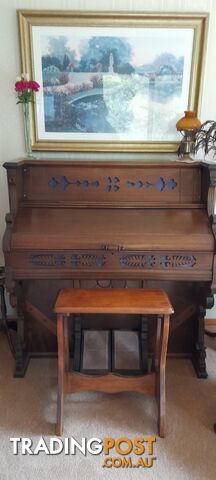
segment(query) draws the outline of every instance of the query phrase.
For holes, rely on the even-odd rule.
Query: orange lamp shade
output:
[[[180,118],[176,124],[176,127],[178,131],[184,131],[197,129],[201,126],[201,122],[199,120],[196,116],[195,112],[191,111],[184,111],[185,115],[181,118]]]

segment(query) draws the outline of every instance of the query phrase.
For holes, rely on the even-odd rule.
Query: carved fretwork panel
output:
[[[64,275],[77,276],[77,272],[96,272],[105,273],[118,271],[122,272],[123,278],[129,273],[137,272],[140,275],[154,275],[161,271],[162,276],[170,275],[174,271],[177,276],[194,279],[200,278],[209,280],[211,278],[212,266],[212,253],[207,253],[204,255],[198,252],[179,253],[165,252],[131,252],[119,250],[78,251],[73,250],[65,252],[58,251],[52,252],[31,252],[27,255],[20,253],[12,252],[12,259],[19,269],[16,275],[22,275],[22,270],[29,268],[39,276],[39,271],[46,272],[47,276],[51,276],[59,271]]]
[[[193,204],[200,202],[200,166],[186,165],[182,163],[153,165],[140,164],[135,168],[131,168],[135,165],[108,165],[103,162],[91,165],[82,163],[77,164],[75,163],[67,166],[60,163],[56,165],[49,164],[45,164],[38,165],[38,168],[26,163],[25,167],[24,188],[24,200],[31,203],[54,202],[62,203],[67,202],[71,204],[78,204],[85,205],[87,201],[89,205],[94,204],[98,207],[99,203],[116,206],[122,203],[145,204],[160,204],[164,205],[168,203],[180,204],[184,204],[188,203]],[[195,185],[193,189],[189,188],[191,184]]]
[[[164,255],[160,256],[160,266],[162,266],[162,268],[177,268],[175,269],[182,268],[194,268],[197,260],[195,255],[167,255],[163,256]]]

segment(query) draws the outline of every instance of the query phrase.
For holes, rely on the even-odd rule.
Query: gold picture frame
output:
[[[41,84],[40,93],[31,109],[31,122],[32,150],[37,151],[58,151],[169,152],[176,151],[179,142],[175,132],[175,121],[183,114],[183,110],[193,110],[199,114],[200,98],[201,94],[208,21],[208,13],[193,13],[175,14],[104,12],[18,10],[18,17],[21,53],[21,71],[29,73],[33,79]],[[169,43],[168,51],[164,51]]]

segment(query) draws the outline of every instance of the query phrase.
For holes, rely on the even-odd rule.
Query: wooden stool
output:
[[[64,393],[68,393],[91,390],[111,393],[127,391],[135,391],[156,396],[158,405],[158,422],[159,436],[165,437],[165,374],[166,356],[168,339],[170,314],[174,312],[166,293],[162,290],[138,289],[64,289],[59,292],[55,305],[54,310],[57,315],[58,362],[58,387],[57,410],[56,435],[62,435],[63,427],[63,413]],[[76,313],[81,314],[85,313],[134,314],[157,315],[157,328],[154,361],[154,370],[150,373],[134,377],[129,377],[121,376],[111,373],[101,376],[85,375],[78,372],[69,371],[69,356],[68,323],[68,315]]]

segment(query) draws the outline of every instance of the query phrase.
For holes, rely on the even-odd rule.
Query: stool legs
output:
[[[55,432],[57,436],[61,436],[63,429],[63,419],[64,397],[64,380],[65,358],[65,354],[64,356],[65,349],[64,326],[64,315],[58,313],[57,320],[57,330],[58,352],[58,382],[57,405],[57,412],[56,427]]]
[[[68,316],[65,315],[64,318],[63,323],[64,321],[64,357],[65,371],[68,372],[69,370],[70,358],[69,341],[68,321]]]
[[[160,342],[157,338],[156,351],[158,346],[159,352],[158,360],[158,364],[156,372],[157,380],[157,391],[158,413],[158,428],[160,437],[165,437],[165,408],[166,404],[165,389],[165,375],[166,359],[168,339],[169,329],[169,324],[170,316],[165,314],[161,321],[160,317],[158,320],[157,337],[159,336],[159,330],[160,332]]]
[[[154,358],[154,368],[157,373],[158,373],[159,367],[160,348],[161,340],[161,331],[162,321],[161,316],[158,315],[157,320],[157,321],[156,340]]]
[[[165,375],[166,359],[168,339],[170,315],[167,315],[162,316],[158,315],[157,322],[156,344],[154,365],[155,363],[156,380],[156,384],[155,388],[158,406],[158,428],[160,437],[165,437]],[[65,376],[69,369],[69,362],[70,358],[69,351],[68,326],[68,319],[66,314],[57,314],[57,330],[58,352],[58,383],[57,406],[57,414],[55,431],[56,435],[61,436],[63,431],[63,421]]]

